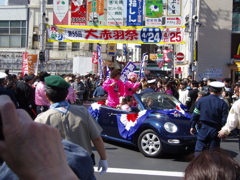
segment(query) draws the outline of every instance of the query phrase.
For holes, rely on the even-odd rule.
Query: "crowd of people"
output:
[[[180,102],[188,107],[188,111],[192,114],[190,134],[194,135],[195,131],[198,130],[198,139],[196,145],[195,152],[204,152],[206,145],[213,149],[220,146],[220,139],[223,139],[231,133],[237,138],[238,136],[240,114],[238,114],[240,82],[231,82],[230,78],[225,78],[222,82],[218,82],[214,79],[203,78],[200,82],[193,80],[191,76],[182,79],[169,77],[167,78],[156,77],[139,79],[138,75],[133,72],[129,73],[125,82],[120,81],[121,71],[116,69],[111,72],[109,79],[99,79],[98,75],[90,74],[84,76],[71,74],[55,75],[51,75],[46,72],[40,72],[37,76],[33,75],[23,75],[20,71],[17,75],[13,74],[9,74],[9,69],[4,73],[0,73],[0,91],[1,95],[8,95],[12,104],[9,105],[9,99],[3,96],[0,105],[0,109],[3,120],[4,136],[6,142],[0,141],[0,146],[4,150],[0,150],[0,154],[7,164],[3,164],[4,169],[9,167],[20,177],[29,177],[34,175],[19,172],[9,157],[13,155],[6,151],[7,148],[12,142],[9,134],[10,130],[5,130],[7,122],[5,118],[9,117],[13,119],[12,123],[16,123],[17,115],[21,118],[26,119],[15,127],[27,124],[34,126],[29,120],[31,119],[42,124],[46,124],[58,129],[59,135],[51,129],[49,131],[45,126],[35,127],[37,132],[42,130],[54,135],[70,141],[78,146],[74,147],[66,142],[60,141],[51,148],[53,150],[60,146],[66,147],[58,154],[62,159],[64,167],[62,167],[68,176],[74,176],[66,166],[65,157],[61,154],[64,150],[67,156],[69,147],[75,149],[79,147],[84,149],[80,149],[81,158],[85,158],[86,167],[95,165],[95,159],[92,150],[92,143],[100,157],[97,169],[101,169],[101,174],[106,172],[108,167],[104,144],[100,135],[102,130],[98,124],[91,116],[83,105],[83,101],[89,101],[93,98],[106,97],[105,105],[115,108],[120,108],[127,111],[131,111],[131,106],[136,106],[133,95],[136,93],[160,92],[169,94],[177,98]],[[95,179],[92,167],[85,174],[80,172],[78,178],[88,174],[88,179]],[[198,157],[205,158],[209,157],[204,153],[195,155],[196,162]],[[5,106],[9,106],[13,113],[8,114],[4,112]],[[8,177],[12,176],[12,172],[4,170],[4,176]],[[194,165],[190,164],[186,172],[194,173],[192,169]],[[12,109],[23,109],[27,112],[29,116],[24,112]],[[32,133],[26,126],[25,133]],[[24,164],[21,159],[14,157],[18,161]],[[53,157],[53,163],[58,162]],[[26,144],[31,142],[26,139]],[[46,145],[51,139],[42,145]],[[189,174],[185,179],[189,179]],[[152,104],[149,100],[148,104]],[[33,150],[29,147],[29,151]],[[53,178],[55,174],[51,174]],[[28,160],[32,163],[33,160]]]

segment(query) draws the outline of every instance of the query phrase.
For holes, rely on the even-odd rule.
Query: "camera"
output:
[[[194,20],[198,19],[198,16],[197,15],[193,15],[192,18]]]

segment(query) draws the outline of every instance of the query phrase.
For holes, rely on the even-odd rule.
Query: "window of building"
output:
[[[26,21],[0,21],[0,47],[19,48],[19,47],[23,48],[26,47]]]
[[[67,43],[65,42],[59,42],[59,51],[65,51],[66,49]]]
[[[80,45],[80,43],[72,43],[72,51],[79,51]]]
[[[50,5],[54,4],[53,3],[53,0],[47,0],[47,4]]]
[[[53,0],[47,0],[47,4],[49,5],[53,5]],[[70,5],[72,1],[69,1],[69,3]]]
[[[93,43],[89,43],[89,51],[93,51]]]
[[[49,50],[53,50],[53,42],[46,42],[46,48],[44,49]]]
[[[232,19],[233,17],[232,22],[232,31],[240,31],[240,0],[233,0],[233,14]]]

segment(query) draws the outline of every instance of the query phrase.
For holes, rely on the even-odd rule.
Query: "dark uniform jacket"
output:
[[[218,97],[218,96],[211,94],[210,95],[203,97],[200,98],[196,104],[196,109],[192,115],[191,122],[191,128],[195,128],[196,123],[199,121],[202,123],[208,124],[212,124],[213,127],[216,127],[216,129],[220,130],[222,126],[226,123],[226,121],[228,114],[228,107],[226,102]]]
[[[188,94],[187,101],[186,99],[186,104],[190,113],[192,113],[195,107],[196,99],[197,99],[199,90],[197,88],[193,88],[195,89],[190,90]]]

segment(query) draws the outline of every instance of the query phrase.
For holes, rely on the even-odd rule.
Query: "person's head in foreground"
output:
[[[202,152],[200,155],[193,159],[187,167],[185,171],[185,175],[184,180],[240,180],[240,165],[224,151],[220,149],[214,149],[216,150],[206,151]]]

